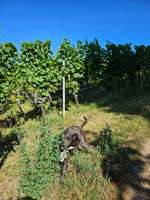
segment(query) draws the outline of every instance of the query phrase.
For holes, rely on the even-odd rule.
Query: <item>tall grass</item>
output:
[[[42,200],[53,200],[53,199],[57,200],[61,199],[62,200],[73,200],[71,199],[80,200],[112,200],[116,199],[116,189],[111,183],[109,179],[105,179],[103,176],[101,165],[102,157],[99,153],[98,151],[94,150],[95,151],[87,152],[77,151],[73,157],[71,158],[69,168],[65,175],[64,179],[62,184],[60,185],[57,179],[55,180],[54,184],[49,186],[47,189],[47,191],[43,197]]]

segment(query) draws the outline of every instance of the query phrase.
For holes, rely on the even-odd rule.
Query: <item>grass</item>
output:
[[[80,152],[72,158],[67,174],[64,179],[63,185],[61,185],[57,182],[54,183],[53,188],[50,187],[43,198],[43,200],[50,199],[54,199],[58,200],[59,199],[66,200],[70,199],[81,200],[87,199],[88,200],[99,200],[97,199],[104,200],[102,199],[108,200],[112,200],[116,199],[116,188],[112,185],[110,181],[106,179],[102,176],[102,171],[100,168],[100,163],[98,162],[99,158],[99,154],[95,152],[90,154],[88,153]]]
[[[88,142],[92,142],[96,140],[101,130],[109,124],[115,135],[128,142],[128,146],[133,147],[138,149],[143,140],[150,137],[150,122],[149,124],[150,116],[150,94],[124,96],[113,93],[104,93],[101,94],[91,101],[86,102],[82,101],[80,105],[80,111],[78,112],[75,105],[72,103],[69,104],[69,108],[66,112],[66,117],[64,123],[64,128],[79,123],[82,116],[89,116],[88,124],[83,128],[87,135]],[[43,200],[52,199],[50,200],[65,199],[76,199],[80,200],[85,199],[94,200],[98,199],[103,200],[107,199],[111,200],[116,199],[117,194],[117,190],[114,184],[103,176],[101,167],[97,163],[94,173],[96,178],[92,178],[92,172],[89,170],[94,168],[90,164],[95,162],[95,160],[101,159],[97,153],[91,154],[81,152],[79,157],[84,159],[78,160],[81,170],[78,171],[76,166],[77,162],[76,157],[73,157],[67,173],[63,187],[59,185],[57,177],[52,189],[50,186],[46,191]],[[20,166],[18,161],[20,157],[20,145],[15,145],[13,150],[9,152],[0,170],[0,193],[1,195],[0,200],[16,199],[20,194],[17,189],[18,188],[19,170]],[[41,123],[40,120],[34,119],[29,119],[24,123],[19,123],[20,130],[23,130],[24,134],[23,142],[27,144],[30,153],[34,155],[38,142],[38,135],[39,127]],[[49,112],[45,117],[45,120],[51,124],[50,127],[51,131],[56,133],[60,131],[62,127],[61,113],[54,111]],[[1,128],[2,137],[10,134],[15,127],[9,128]],[[14,105],[10,111],[0,116],[0,119],[4,119],[12,113],[16,113],[17,109]],[[32,107],[29,105],[22,105],[25,112],[29,111]],[[85,166],[89,166],[89,169],[84,170]]]

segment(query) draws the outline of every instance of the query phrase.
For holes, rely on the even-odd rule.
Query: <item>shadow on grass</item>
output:
[[[14,117],[9,117],[3,120],[0,120],[0,128],[7,128],[12,127],[16,125],[17,121]]]
[[[13,130],[9,135],[3,136],[2,136],[0,132],[0,168],[2,167],[4,163],[7,158],[8,154],[12,151],[15,151],[14,147],[15,145],[19,145],[19,143],[20,143],[18,138],[17,133],[16,134]]]
[[[25,112],[23,117],[25,121],[29,121],[27,120],[32,119],[38,118],[39,119],[42,117],[43,113],[42,109],[40,107],[37,107],[33,108],[33,110],[29,111],[26,113]]]
[[[3,120],[0,120],[0,128],[11,128],[15,126],[20,120],[22,118],[25,120],[23,121],[28,121],[30,119],[40,119],[42,117],[43,113],[42,109],[38,107],[36,107],[26,113],[17,113],[15,117],[9,117]]]
[[[94,143],[97,137],[98,133],[93,131],[85,130],[84,131],[84,132],[86,136],[86,141],[92,145],[95,146],[98,144],[96,143]],[[92,143],[91,140],[94,141]]]
[[[144,117],[148,119],[150,119],[150,95],[149,91],[143,91],[143,93],[134,92],[130,90],[131,91],[124,90],[123,89],[121,93],[119,93],[116,91],[101,91],[100,89],[92,88],[91,90],[87,91],[85,91],[79,94],[80,103],[86,104],[87,105],[91,103],[95,103],[97,106],[98,107],[106,107],[106,111],[108,112],[112,112],[121,113],[132,115],[139,115]]]
[[[145,160],[146,158],[141,155],[141,153],[134,149],[129,147],[120,147],[117,152],[113,155],[105,157],[102,164],[103,173],[106,178],[110,178],[110,179],[118,188],[118,194],[119,192],[118,199],[121,200],[131,199],[134,200],[149,200],[150,198],[150,188],[146,187],[147,184],[150,185],[150,178],[145,178],[141,175],[144,171],[145,163],[146,165]]]

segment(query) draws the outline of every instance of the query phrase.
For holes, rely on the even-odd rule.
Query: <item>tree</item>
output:
[[[116,45],[110,42],[106,44],[106,50],[105,57],[107,65],[104,71],[103,72],[103,81],[106,88],[116,88],[120,89],[120,88],[129,84],[130,83],[134,83],[135,77],[135,72],[134,57],[134,53],[132,49],[131,44],[127,44],[121,45],[122,44]]]
[[[93,82],[95,83],[100,81],[100,75],[102,71],[105,64],[104,63],[104,51],[101,47],[97,39],[95,39],[95,40],[89,43],[86,40],[85,45],[85,59],[84,57],[85,63],[85,76],[89,77],[88,78],[88,82]]]
[[[147,85],[149,83],[150,69],[150,46],[141,45],[139,46],[135,46],[135,62],[137,73],[137,78],[141,92],[144,88],[145,83]]]

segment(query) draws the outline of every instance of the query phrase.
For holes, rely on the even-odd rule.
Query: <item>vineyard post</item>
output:
[[[65,62],[63,59],[63,89],[62,94],[63,92],[62,96],[63,100],[63,120],[65,117],[65,79],[64,72],[65,66]]]

